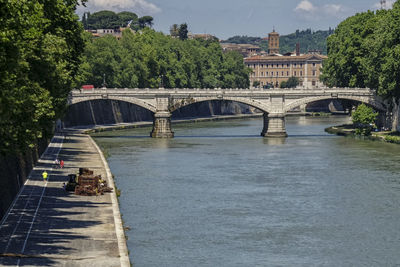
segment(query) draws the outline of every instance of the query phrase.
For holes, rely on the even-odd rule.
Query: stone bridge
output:
[[[283,89],[271,89],[267,90],[263,89],[166,89],[162,88],[152,89],[108,88],[99,88],[86,90],[81,89],[71,91],[68,100],[68,104],[71,105],[85,101],[103,99],[115,100],[128,102],[142,107],[154,113],[153,129],[151,133],[151,137],[164,138],[175,136],[171,130],[171,118],[172,112],[182,107],[195,103],[204,101],[221,100],[229,100],[249,105],[264,112],[264,126],[261,135],[271,137],[278,137],[287,136],[285,126],[285,117],[287,112],[295,108],[312,102],[329,99],[345,99],[365,103],[371,106],[375,109],[383,112],[387,110],[386,106],[380,98],[376,96],[373,90],[365,88],[315,88],[309,89],[305,88]]]

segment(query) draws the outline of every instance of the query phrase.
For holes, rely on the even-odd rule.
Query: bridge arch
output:
[[[385,106],[382,102],[375,98],[370,97],[350,96],[340,96],[336,97],[332,96],[317,96],[315,97],[305,97],[290,103],[290,104],[285,105],[284,110],[285,113],[293,109],[302,105],[306,104],[323,100],[338,99],[342,99],[355,101],[359,102],[364,103],[371,106],[375,109],[379,111],[386,111],[386,107]]]
[[[248,98],[238,97],[225,97],[227,96],[221,97],[216,96],[214,97],[195,97],[185,98],[171,99],[169,110],[171,113],[183,107],[188,106],[192,104],[208,101],[231,101],[240,103],[245,104],[258,109],[264,112],[269,113],[270,113],[270,108],[264,103],[260,101]]]
[[[153,104],[143,100],[136,98],[132,97],[126,98],[128,97],[121,97],[109,95],[105,98],[100,95],[101,96],[96,96],[88,98],[89,97],[75,97],[74,96],[73,101],[68,101],[68,105],[73,105],[82,102],[84,102],[92,100],[112,100],[125,102],[133,104],[141,107],[150,111],[154,113],[156,113],[157,109]]]

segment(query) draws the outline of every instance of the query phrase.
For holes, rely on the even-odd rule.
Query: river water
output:
[[[396,145],[336,136],[324,133],[324,128],[346,122],[349,118],[343,117],[315,118],[313,117],[287,118],[287,130],[289,137],[285,139],[269,139],[258,136],[262,129],[262,119],[253,119],[173,125],[176,138],[169,140],[148,139],[150,128],[99,133],[95,135],[96,141],[107,151],[109,166],[121,191],[120,206],[124,222],[131,230],[127,232],[131,260],[136,267],[147,266],[400,266],[400,147]]]

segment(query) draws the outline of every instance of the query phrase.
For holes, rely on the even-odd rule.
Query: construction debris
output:
[[[107,186],[107,182],[101,178],[101,175],[94,176],[94,172],[86,168],[80,168],[78,175],[73,174],[69,174],[69,181],[66,186],[66,191],[74,191],[76,195],[81,195],[90,196],[101,195],[107,192],[112,192],[112,188]]]

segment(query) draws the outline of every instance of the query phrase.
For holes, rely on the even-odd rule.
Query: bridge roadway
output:
[[[261,135],[271,137],[278,137],[287,136],[285,126],[285,117],[287,112],[297,107],[304,106],[309,103],[322,100],[331,99],[345,99],[365,103],[373,107],[377,110],[383,112],[387,110],[386,106],[380,98],[376,96],[373,90],[366,88],[305,88],[283,89],[219,89],[171,89],[157,88],[153,89],[123,88],[100,88],[85,90],[73,90],[70,94],[68,100],[69,105],[91,100],[106,99],[128,102],[142,107],[154,113],[153,129],[151,133],[152,137],[164,138],[173,137],[173,133],[171,129],[171,116],[172,112],[182,107],[192,104],[205,101],[222,100],[239,102],[256,108],[264,112],[264,126]]]
[[[89,136],[81,134],[68,134],[65,141],[63,135],[56,135],[35,167],[8,212],[0,223],[0,266],[102,266],[106,267],[117,266],[130,266],[118,205],[115,194],[111,193],[99,196],[77,196],[64,190],[61,185],[68,180],[67,174],[76,173],[79,167],[84,167],[92,169],[96,175],[100,174],[104,178],[108,179],[109,184],[113,185],[111,174],[99,149]],[[57,157],[65,161],[65,169],[57,169],[52,165]],[[43,181],[41,173],[45,170],[49,173],[48,181]]]

